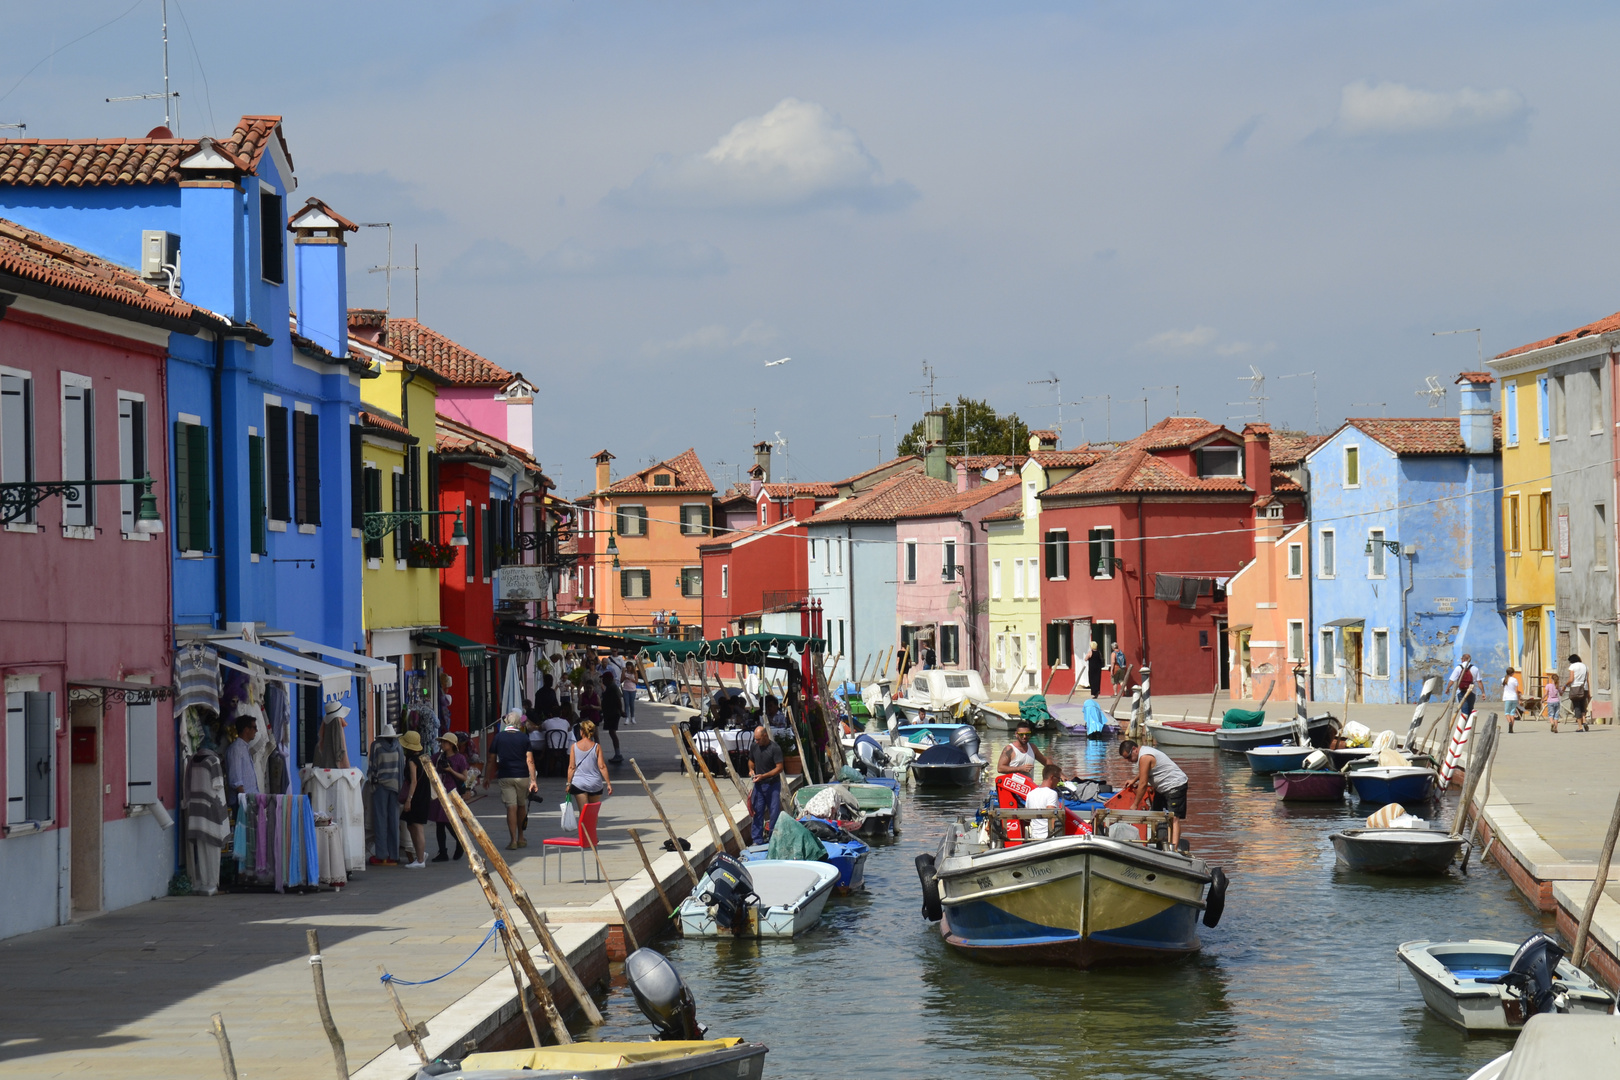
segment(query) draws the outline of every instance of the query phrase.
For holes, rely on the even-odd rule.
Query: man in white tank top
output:
[[[1147,790],[1150,782],[1154,790],[1152,808],[1156,810],[1168,810],[1172,812],[1171,847],[1179,846],[1181,820],[1186,818],[1188,777],[1161,749],[1139,746],[1135,741],[1127,739],[1119,743],[1118,754],[1136,767],[1136,776],[1127,787],[1137,792],[1137,809],[1143,809],[1147,800]]]
[[[1020,721],[1016,726],[1013,741],[1005,746],[998,760],[997,776],[1015,772],[1022,772],[1034,779],[1036,764],[1049,765],[1053,762],[1038,748],[1031,744],[1030,739],[1033,729],[1027,721]]]

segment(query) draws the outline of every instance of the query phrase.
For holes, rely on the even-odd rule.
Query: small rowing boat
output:
[[[1246,757],[1252,771],[1257,774],[1267,774],[1305,768],[1305,760],[1317,751],[1313,747],[1281,746],[1263,746],[1246,751]]]
[[[1396,954],[1412,974],[1430,1011],[1442,1020],[1466,1032],[1509,1031],[1522,1027],[1530,1016],[1545,1012],[1600,1014],[1612,1011],[1616,998],[1564,958],[1563,949],[1547,935],[1537,933],[1518,946],[1505,942],[1479,939],[1445,942],[1423,940],[1402,943]]]
[[[1329,838],[1334,848],[1338,864],[1348,869],[1375,873],[1444,874],[1466,841],[1443,830],[1414,828],[1355,828],[1333,833]]]
[[[1344,775],[1334,770],[1291,770],[1272,773],[1274,788],[1279,797],[1285,801],[1310,801],[1315,802],[1342,801],[1347,781]]]

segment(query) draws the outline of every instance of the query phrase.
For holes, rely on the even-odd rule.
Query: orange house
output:
[[[679,633],[701,633],[703,586],[698,546],[712,534],[715,487],[693,449],[613,482],[610,474],[613,455],[604,449],[595,455],[596,479],[590,522],[582,521],[579,527],[599,531],[590,545],[595,569],[595,611],[601,628],[651,632],[662,615],[667,626],[671,613],[678,619]],[[607,553],[610,528],[618,557]]]
[[[1255,558],[1227,582],[1230,697],[1235,700],[1257,699],[1276,681],[1272,701],[1291,701],[1294,696],[1294,667],[1305,666],[1307,693],[1312,684],[1309,674],[1310,661],[1309,522],[1290,524],[1261,518],[1254,537]]]

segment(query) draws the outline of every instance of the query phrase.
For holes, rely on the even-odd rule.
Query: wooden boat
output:
[[[990,730],[1013,730],[1020,718],[1020,707],[1017,701],[996,700],[974,703],[971,713],[973,720]]]
[[[1430,1011],[1442,1020],[1467,1032],[1512,1031],[1524,1025],[1526,1019],[1522,1002],[1497,980],[1512,969],[1515,956],[1524,947],[1501,941],[1474,939],[1441,943],[1425,940],[1402,943],[1396,953],[1412,974]],[[1564,986],[1565,1011],[1574,1014],[1601,1014],[1611,1011],[1615,998],[1560,954],[1555,969],[1556,981]]]
[[[1244,753],[1257,747],[1297,742],[1299,731],[1298,720],[1291,719],[1283,722],[1264,723],[1253,727],[1222,728],[1217,731],[1215,741],[1218,748],[1227,752]],[[1332,715],[1324,714],[1307,720],[1308,733],[1312,734],[1331,731],[1337,725]]]
[[[1620,1022],[1611,1017],[1554,1013],[1534,1015],[1526,1022],[1511,1051],[1491,1061],[1470,1076],[1468,1080],[1539,1080],[1546,1077],[1579,1077],[1592,1078],[1616,1075],[1620,1056]]]
[[[714,902],[720,891],[713,862],[695,890],[677,909],[678,922],[684,937],[794,937],[816,925],[828,898],[840,880],[839,868],[823,862],[766,859],[747,862],[745,888],[739,902],[740,917],[733,921],[726,920],[724,905]]]
[[[978,783],[986,764],[983,760],[970,756],[961,747],[947,744],[928,747],[910,763],[909,772],[914,782],[921,788],[952,788],[971,787]]]
[[[1432,768],[1414,766],[1377,766],[1353,769],[1346,774],[1359,801],[1378,804],[1399,803],[1409,806],[1424,802],[1437,792],[1437,775]]]
[[[1096,965],[1162,962],[1192,954],[1202,947],[1196,925],[1202,912],[1206,926],[1218,923],[1225,901],[1225,874],[1196,858],[1163,845],[1135,841],[1143,824],[1158,832],[1169,816],[1162,813],[1106,810],[1097,812],[1092,822],[1109,834],[1067,834],[1018,843],[982,842],[980,829],[960,819],[949,827],[936,856],[918,856],[926,917],[938,919],[941,934],[951,947],[979,959],[1006,964],[1087,967]],[[996,822],[1044,816],[1048,811],[991,809],[985,812]]]
[[[909,678],[902,695],[892,702],[909,722],[924,722],[933,717],[943,718],[966,715],[974,704],[988,702],[988,695],[977,670],[930,669],[913,673]]]
[[[1146,729],[1154,744],[1163,747],[1190,747],[1206,749],[1215,749],[1215,735],[1220,729],[1218,724],[1189,721],[1163,721],[1151,720],[1146,723]]]
[[[460,1068],[447,1072],[418,1072],[417,1080],[621,1080],[759,1080],[764,1076],[765,1045],[729,1038],[720,1040],[628,1042],[583,1042],[524,1050],[473,1054],[462,1060]]]
[[[1279,797],[1286,801],[1341,801],[1347,784],[1344,774],[1331,770],[1291,770],[1272,773],[1274,788]]]
[[[1283,746],[1261,746],[1246,752],[1247,761],[1255,774],[1265,774],[1303,769],[1305,760],[1317,751],[1311,747]]]
[[[900,804],[897,791],[889,786],[870,783],[849,783],[841,785],[855,800],[862,818],[851,831],[863,836],[891,835],[899,831]],[[804,814],[808,805],[817,793],[833,785],[822,784],[803,787],[794,792],[793,796],[796,816]]]
[[[1443,830],[1407,828],[1355,828],[1333,833],[1329,838],[1333,845],[1338,864],[1352,870],[1383,873],[1440,874],[1446,871],[1466,841]]]

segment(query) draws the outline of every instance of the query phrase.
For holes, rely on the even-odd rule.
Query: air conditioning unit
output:
[[[143,279],[157,283],[168,283],[170,272],[179,277],[180,236],[176,234],[161,230],[143,230],[140,275]]]

